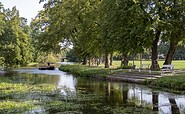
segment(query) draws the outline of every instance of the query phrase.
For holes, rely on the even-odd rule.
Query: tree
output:
[[[143,53],[145,48],[151,48],[152,52],[151,70],[159,70],[158,57],[158,44],[160,40],[170,40],[170,48],[166,60],[169,63],[179,41],[181,41],[184,37],[184,29],[179,29],[184,27],[184,2],[181,0],[171,0],[169,1],[155,0],[93,0],[95,1],[89,0],[86,1],[82,0],[49,0],[45,5],[45,9],[39,13],[37,17],[34,21],[36,29],[40,31],[37,37],[37,41],[41,49],[47,51],[59,51],[60,47],[59,43],[64,42],[72,42],[76,54],[83,58],[85,65],[87,62],[87,58],[89,58],[89,63],[92,58],[98,57],[104,53],[105,61],[105,68],[109,68],[109,63],[108,59],[109,55],[115,51],[119,51],[122,55],[122,64],[128,65],[128,60],[127,56],[130,55],[134,56],[138,53]],[[46,0],[40,0],[40,2],[44,2]],[[177,29],[173,30],[174,26]]]
[[[43,56],[47,56],[46,52],[44,52],[48,50],[44,50],[42,46],[42,41],[41,37],[43,36],[43,31],[42,29],[44,20],[41,15],[42,15],[42,11],[40,11],[39,14],[38,13],[35,19],[32,19],[30,26],[31,30],[31,35],[30,35],[32,40],[30,41],[32,41],[33,51],[32,49],[33,53],[33,61],[36,62],[44,62],[43,57]]]
[[[157,60],[158,56],[157,48],[158,46],[157,45],[160,39],[165,40],[169,39],[168,40],[170,41],[170,45],[168,53],[166,58],[164,64],[171,64],[172,58],[173,54],[174,55],[178,42],[182,41],[184,37],[184,7],[184,2],[181,0],[174,0],[164,1],[160,0],[154,1],[156,0],[151,0],[144,3],[143,1],[142,3],[146,13],[150,14],[149,21],[152,23],[148,26],[153,29],[153,33],[152,55],[152,64],[151,69],[158,69],[159,67]]]
[[[138,2],[140,7],[144,12],[145,17],[144,21],[146,21],[145,28],[143,36],[147,38],[146,43],[146,48],[151,48],[152,52],[151,60],[151,69],[154,70],[159,70],[158,57],[158,53],[157,48],[158,50],[158,45],[157,45],[159,41],[161,34],[161,16],[161,0],[149,0],[147,1],[142,1]]]
[[[165,22],[166,22],[168,26],[165,28],[166,32],[166,34],[170,34],[167,36],[169,36],[170,46],[168,51],[167,56],[165,60],[164,64],[171,64],[173,56],[177,47],[178,43],[183,40],[184,40],[185,36],[185,13],[184,15],[185,9],[185,2],[182,0],[171,0],[167,2],[165,2],[164,6],[165,4],[165,9],[168,9],[166,10],[165,11]]]
[[[5,58],[4,59],[5,68],[6,67],[11,67],[19,65],[26,65],[30,62],[31,58],[30,53],[31,53],[30,48],[30,39],[29,34],[26,34],[23,30],[20,25],[20,19],[18,9],[17,11],[16,7],[13,7],[12,10],[8,9],[4,10],[3,14],[5,15],[4,18],[6,25],[4,28],[4,31],[1,37],[0,38],[1,47],[0,45],[1,53],[1,57]]]
[[[3,8],[4,10],[2,3],[0,1],[0,37],[4,31],[4,26],[5,24],[4,19]]]
[[[86,1],[82,0],[73,1],[75,0],[66,0],[62,1],[49,1],[49,2],[45,4],[45,9],[42,14],[46,21],[42,22],[38,22],[43,30],[38,41],[39,42],[41,42],[41,46],[44,47],[44,46],[48,48],[49,49],[55,50],[57,48],[53,48],[56,46],[60,43],[65,42],[72,42],[74,48],[76,53],[79,55],[84,57],[84,60],[87,60],[87,57],[90,58],[94,56],[97,56],[99,44],[97,46],[98,40],[97,42],[98,34],[98,29],[97,18],[98,18],[96,9],[99,2],[99,0],[92,1],[90,0]]]
[[[101,23],[100,26],[100,35],[99,40],[101,44],[101,48],[104,54],[105,60],[104,58],[105,62],[105,68],[109,68],[109,60],[108,58],[109,54],[113,52],[115,48],[114,45],[115,42],[114,42],[109,33],[110,33],[111,25],[113,25],[113,22],[112,24],[111,19],[113,19],[111,13],[113,14],[116,8],[115,4],[115,0],[103,0],[100,5],[99,9],[100,21],[99,23]]]
[[[100,9],[102,13],[101,20],[101,32],[103,40],[104,45],[102,46],[107,48],[105,49],[109,49],[109,52],[116,50],[116,51],[120,51],[122,54],[122,65],[128,65],[128,57],[127,59],[128,54],[130,54],[134,55],[138,53],[143,52],[146,40],[146,39],[142,34],[145,29],[145,17],[144,12],[135,1],[125,0],[127,1],[117,0],[103,0],[101,4],[101,8]]]
[[[122,52],[122,65],[128,65],[128,54],[135,56],[137,53],[141,53],[144,51],[144,47],[148,46],[147,45],[147,40],[145,36],[143,34],[145,30],[145,26],[146,26],[148,22],[144,20],[148,17],[144,17],[146,16],[143,10],[138,4],[136,1],[129,1],[131,0],[122,1],[120,0],[119,3],[119,11],[118,15],[120,15],[120,18],[117,22],[117,26],[119,26],[119,28],[117,28],[117,32],[114,33],[117,33],[118,37],[119,38],[117,43],[115,44],[119,44],[118,50]],[[115,26],[114,28],[116,28]]]

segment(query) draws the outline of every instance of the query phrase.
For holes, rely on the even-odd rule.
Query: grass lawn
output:
[[[173,64],[175,69],[181,69],[185,70],[185,60],[173,60],[172,63]],[[113,67],[119,67],[121,63],[120,61],[113,61]],[[136,60],[135,62],[134,60],[134,64],[136,65],[136,68],[139,68],[140,64],[140,61]],[[151,64],[151,61],[147,60],[143,60],[142,63],[143,64]],[[164,62],[164,60],[159,60],[158,62],[160,66],[161,68]],[[131,61],[133,60],[129,61],[129,64],[133,65],[133,61]]]

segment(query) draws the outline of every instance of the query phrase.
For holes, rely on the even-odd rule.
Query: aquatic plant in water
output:
[[[20,83],[19,83],[4,82],[0,83],[0,100],[1,98],[0,107],[0,113],[21,113],[31,109],[38,104],[43,104],[38,102],[46,100],[48,98],[44,97],[44,96],[48,94],[55,94],[52,92],[56,91],[56,86],[49,84],[44,84],[32,85]]]
[[[141,108],[134,105],[124,106],[111,106],[110,104],[106,104],[105,99],[101,95],[97,95],[92,92],[88,92],[84,90],[72,91],[68,88],[66,86],[62,86],[58,88],[53,84],[31,84],[21,83],[16,81],[6,80],[8,81],[0,82],[0,100],[1,98],[0,107],[0,113],[23,113],[30,112],[41,109],[44,111],[41,113],[61,113],[61,112],[65,114],[83,114],[94,112],[92,113],[105,114],[110,114],[125,113],[132,111],[135,113],[137,113],[139,109],[143,114],[147,113],[151,111],[151,109],[145,108]]]
[[[1,114],[6,113],[19,113],[24,112],[28,110],[31,110],[34,106],[33,102],[31,101],[24,101],[26,102],[22,101],[20,102],[12,101],[4,101],[0,102],[0,113],[3,113]]]

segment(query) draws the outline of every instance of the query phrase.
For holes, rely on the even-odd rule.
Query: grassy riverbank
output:
[[[84,66],[77,64],[73,65],[62,65],[58,68],[63,71],[73,73],[71,74],[77,75],[83,77],[93,77],[98,76],[102,77],[102,78],[107,76],[107,75],[111,73],[111,71],[113,71],[116,69],[106,69],[99,67],[88,66]]]
[[[185,93],[185,74],[179,74],[181,75],[168,76],[164,76],[160,78],[158,78],[154,80],[147,80],[142,83],[148,86],[163,89],[169,91],[171,91],[179,93]],[[61,65],[61,67],[59,69],[63,71],[69,72],[76,75],[83,77],[98,77],[102,78],[106,80],[106,76],[110,75],[111,73],[120,72],[127,72],[127,70],[123,71],[124,70],[114,69],[106,69],[99,67],[93,67],[78,65]],[[137,74],[142,74],[138,72],[132,72],[131,72],[133,76],[134,73]],[[141,73],[144,75],[146,75],[146,73]]]
[[[184,95],[185,91],[185,74],[180,74],[182,75],[167,76],[162,77],[155,80],[145,80],[147,81],[143,83],[147,85],[148,85],[148,86],[157,88],[172,92],[179,93],[183,93]]]

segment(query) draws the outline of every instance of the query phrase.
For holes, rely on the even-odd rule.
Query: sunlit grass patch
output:
[[[172,63],[173,64],[175,69],[185,69],[185,60],[173,60]],[[120,61],[113,61],[113,66],[116,67],[120,67],[121,63]],[[136,68],[139,68],[140,66],[140,61],[139,60],[135,60],[134,63],[136,66]],[[142,64],[150,64],[151,66],[151,60],[144,60],[143,59]],[[158,63],[160,67],[161,68],[164,62],[164,60],[159,60]],[[131,60],[130,59],[129,64],[133,65],[133,61]]]

